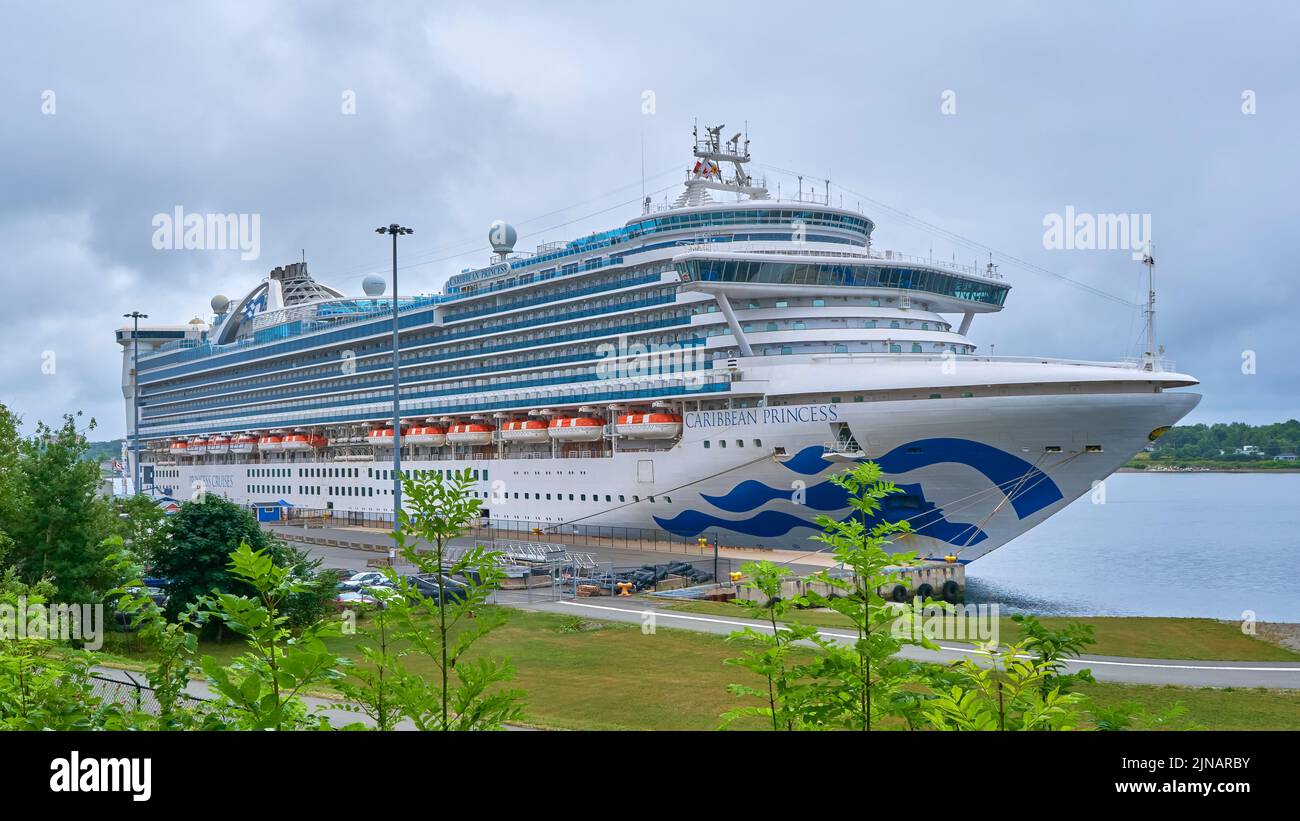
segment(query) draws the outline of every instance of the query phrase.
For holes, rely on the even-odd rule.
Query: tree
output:
[[[936,649],[930,639],[911,631],[899,635],[890,628],[899,619],[913,620],[916,602],[897,604],[885,600],[879,591],[905,582],[898,569],[918,563],[914,553],[890,553],[884,548],[895,536],[912,531],[908,521],[890,522],[880,518],[880,499],[899,490],[892,482],[883,481],[880,466],[866,461],[829,480],[846,491],[852,514],[843,521],[820,515],[816,521],[824,531],[812,538],[827,545],[849,575],[824,570],[812,578],[832,592],[828,595],[809,589],[799,604],[831,609],[850,619],[857,638],[845,644],[826,643],[820,651],[817,665],[810,669],[817,700],[827,704],[829,722],[846,729],[869,731],[879,718],[906,704],[897,697],[903,687],[915,680],[913,664],[893,657],[906,644]]]
[[[1023,731],[1044,730],[1072,730],[1078,728],[1084,695],[1076,693],[1064,693],[1055,688],[1044,691],[1043,684],[1051,673],[1050,664],[1028,654],[1024,644],[1001,647],[994,641],[982,646],[991,663],[981,664],[968,658],[954,664],[953,668],[963,674],[964,681],[938,693],[935,698],[927,702],[924,712],[935,730]]]
[[[331,654],[320,639],[338,626],[321,620],[305,626],[295,635],[282,608],[288,597],[303,590],[305,584],[292,568],[277,566],[268,550],[254,550],[245,542],[229,555],[229,573],[254,591],[253,596],[219,592],[202,600],[198,609],[204,616],[218,619],[245,638],[249,650],[229,665],[219,665],[211,655],[202,657],[201,667],[220,698],[216,711],[228,715],[232,729],[329,729],[327,717],[310,714],[299,695],[313,685],[335,682],[342,678],[347,660]]]
[[[166,514],[154,500],[144,495],[132,496],[113,499],[111,504],[113,534],[121,538],[124,546],[138,563],[146,567],[151,566],[155,556],[167,547]]]
[[[110,549],[102,542],[110,529],[110,515],[107,504],[98,494],[99,466],[85,459],[87,439],[76,427],[77,415],[66,415],[59,429],[38,424],[35,434],[19,443],[19,469],[25,488],[21,491],[18,518],[13,524],[14,557],[28,581],[47,576],[53,579],[59,598],[67,602],[94,602],[118,584]],[[91,419],[88,429],[93,430],[96,424]]]
[[[1045,694],[1053,689],[1068,694],[1076,684],[1096,682],[1089,669],[1084,668],[1075,673],[1067,673],[1067,659],[1078,658],[1086,647],[1096,643],[1091,625],[1078,622],[1069,622],[1062,630],[1056,631],[1046,627],[1033,615],[1012,615],[1012,621],[1020,625],[1024,634],[1022,645],[1042,661],[1046,670],[1039,688]]]
[[[742,604],[750,617],[767,621],[771,633],[747,627],[729,634],[725,641],[748,647],[741,657],[725,659],[726,664],[742,667],[764,678],[767,686],[762,690],[742,684],[730,684],[727,689],[734,695],[752,697],[766,702],[765,706],[747,705],[735,708],[722,715],[723,728],[746,715],[769,719],[773,730],[789,731],[813,728],[820,723],[818,712],[809,698],[810,688],[806,680],[810,670],[808,665],[792,663],[791,657],[801,642],[823,643],[816,629],[796,622],[785,623],[785,618],[793,607],[793,600],[782,595],[784,580],[792,574],[790,570],[767,561],[744,563],[741,571],[751,579],[745,586],[759,594],[755,601],[743,600]]]
[[[7,567],[9,562],[17,559],[13,552],[13,537],[22,518],[22,511],[26,505],[26,490],[20,460],[20,436],[18,430],[20,420],[4,405],[0,403],[0,568]]]
[[[177,512],[167,518],[165,528],[166,543],[155,552],[153,570],[168,581],[167,616],[173,619],[188,606],[215,590],[223,592],[250,592],[229,570],[230,553],[244,543],[257,552],[272,549],[272,541],[248,511],[232,502],[212,494],[206,494],[199,499],[183,503]]]
[[[401,625],[399,638],[435,663],[435,680],[417,676],[398,677],[396,695],[404,714],[421,730],[492,730],[522,716],[522,691],[503,687],[515,674],[510,660],[482,656],[469,659],[468,652],[480,638],[505,623],[503,611],[486,605],[502,576],[497,554],[475,545],[454,558],[448,549],[452,541],[463,536],[481,507],[471,490],[473,483],[469,469],[403,481],[403,491],[411,511],[402,510],[393,537],[403,558],[417,567],[420,574],[436,585],[437,593],[422,596],[411,582],[388,568],[386,574],[399,594],[388,598],[394,622]],[[422,542],[430,546],[428,550],[418,549]]]

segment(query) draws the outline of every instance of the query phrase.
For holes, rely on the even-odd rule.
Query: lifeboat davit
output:
[[[621,415],[618,419],[615,426],[616,433],[623,436],[648,439],[669,439],[680,435],[683,425],[682,417],[676,414],[664,413],[637,413]]]
[[[186,452],[191,455],[203,455],[207,453],[207,440],[204,438],[197,438],[190,441]]]
[[[226,437],[222,436],[214,436],[207,441],[207,452],[210,454],[224,454],[228,452],[230,444],[230,440]]]
[[[503,423],[501,430],[501,440],[508,442],[531,443],[541,443],[549,441],[546,423],[539,420],[530,419],[528,420],[514,420]]]
[[[327,438],[319,435],[295,433],[283,437],[280,450],[301,452],[322,448],[327,444]]]
[[[281,436],[276,435],[261,436],[258,440],[258,450],[262,452],[278,452],[282,450],[283,441]]]
[[[372,429],[367,435],[367,441],[371,446],[382,447],[393,447],[394,433],[392,427]],[[403,429],[401,433],[402,440],[406,439],[409,429]]]
[[[447,431],[446,436],[447,442],[453,444],[480,445],[487,445],[491,443],[494,429],[491,425],[480,423],[458,423],[450,426]]]
[[[552,419],[549,424],[549,438],[558,441],[576,441],[583,442],[600,440],[603,435],[604,423],[601,419],[590,417],[561,417]]]
[[[175,455],[186,455],[188,451],[188,441],[177,441],[171,443],[168,449],[170,454]]]
[[[411,428],[401,436],[404,444],[439,447],[446,443],[446,431],[442,428],[434,426],[417,426]]]

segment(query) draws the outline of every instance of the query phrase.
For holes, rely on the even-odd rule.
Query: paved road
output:
[[[1283,689],[1300,689],[1300,663],[1270,662],[1217,662],[1085,656],[1067,663],[1074,668],[1089,668],[1097,680],[1134,684]],[[745,626],[768,629],[764,623],[742,618],[729,618],[671,611],[642,598],[624,600],[604,598],[597,601],[563,601],[532,604],[531,609],[586,615],[604,620],[641,623],[647,612],[654,612],[656,625],[724,635]],[[982,662],[988,657],[957,645],[936,642],[943,650],[931,651],[920,648],[905,648],[900,656],[920,661],[943,663],[969,658]],[[853,635],[844,630],[822,629],[818,633],[833,640],[852,641]]]

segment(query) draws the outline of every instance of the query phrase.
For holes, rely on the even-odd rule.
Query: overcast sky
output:
[[[1205,398],[1190,420],[1270,422],[1300,415],[1295,251],[1300,13],[1294,7],[1175,3],[724,3],[223,3],[10,4],[0,36],[0,245],[4,285],[0,398],[32,424],[78,409],[100,421],[94,439],[121,435],[125,427],[115,329],[133,308],[167,324],[207,316],[213,294],[240,298],[272,267],[306,257],[315,278],[355,294],[363,276],[388,265],[388,245],[372,229],[394,220],[417,229],[402,245],[403,290],[434,291],[452,273],[487,261],[487,226],[500,217],[519,227],[519,249],[613,227],[637,215],[642,186],[658,200],[676,195],[689,155],[692,122],[749,128],[755,173],[790,194],[798,172],[877,221],[875,247],[983,264],[989,248],[1013,286],[1005,312],[977,317],[970,335],[983,352],[1109,360],[1141,353],[1143,270],[1127,250],[1047,250],[1043,220],[1051,214],[1149,213],[1157,257],[1158,336],[1179,369],[1200,378]],[[155,250],[153,219],[180,207],[187,211],[259,215],[260,257],[242,261],[239,251]],[[1255,374],[1241,372],[1246,351],[1254,352]]]

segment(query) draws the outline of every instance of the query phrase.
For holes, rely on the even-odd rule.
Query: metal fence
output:
[[[685,537],[657,529],[576,523],[571,524],[535,521],[486,519],[476,521],[465,533],[465,537],[483,540],[515,540],[561,544],[579,547],[638,550],[701,556],[712,556],[716,534],[704,533],[705,545],[700,545],[699,536]],[[285,508],[280,521],[268,524],[294,525],[308,528],[343,527],[357,527],[389,531],[393,529],[392,514],[300,508]]]
[[[92,685],[92,694],[106,703],[118,704],[130,710],[157,715],[161,713],[161,706],[155,694],[154,689],[143,683],[130,674],[124,672],[125,680],[94,674],[89,675]],[[207,699],[182,693],[177,700],[184,706],[191,707],[205,703]]]

